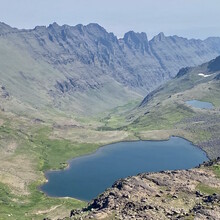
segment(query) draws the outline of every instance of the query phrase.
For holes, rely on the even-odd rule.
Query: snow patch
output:
[[[206,78],[207,77],[212,76],[210,75],[206,75],[202,73],[199,73],[198,75]]]

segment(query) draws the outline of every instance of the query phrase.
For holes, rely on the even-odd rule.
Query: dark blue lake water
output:
[[[206,109],[210,109],[214,108],[213,104],[208,102],[204,102],[196,100],[189,100],[191,101],[186,101],[186,105],[187,104],[193,107],[197,108]]]
[[[93,154],[74,159],[69,162],[69,169],[58,171],[51,171],[46,173],[46,176],[49,181],[41,187],[41,190],[50,196],[63,197],[72,197],[88,201],[92,199],[109,187],[117,180],[131,175],[135,175],[142,172],[148,172],[165,170],[186,169],[194,167],[198,165],[204,161],[208,160],[205,153],[190,142],[184,139],[176,137],[172,137],[167,141],[146,141],[126,142],[122,142],[108,145],[100,148]]]

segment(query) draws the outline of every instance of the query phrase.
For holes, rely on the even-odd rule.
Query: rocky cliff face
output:
[[[107,190],[97,198],[91,202],[87,208],[83,210],[72,210],[71,215],[72,219],[156,219],[220,219],[220,198],[219,194],[220,184],[220,180],[217,176],[220,162],[218,160],[214,162],[209,162],[197,168],[188,170],[169,171],[165,171],[157,173],[140,174],[140,175],[119,180],[111,188]]]
[[[162,32],[149,41],[145,33],[136,33],[132,31],[126,33],[122,39],[118,39],[113,33],[109,33],[102,27],[96,24],[70,26],[66,25],[60,26],[54,23],[46,27],[42,26],[38,26],[32,30],[19,30],[2,23],[0,25],[0,48],[2,63],[4,60],[4,64],[0,71],[1,77],[9,90],[13,90],[13,87],[17,86],[17,90],[25,90],[25,88],[20,89],[17,80],[26,83],[34,88],[33,92],[41,90],[43,94],[40,99],[46,102],[51,103],[58,107],[67,106],[67,102],[71,103],[70,110],[75,102],[79,106],[78,111],[82,111],[87,107],[81,104],[96,99],[95,104],[105,99],[106,107],[114,107],[113,103],[118,99],[120,103],[124,103],[130,99],[145,95],[164,82],[174,76],[179,69],[186,66],[191,66],[200,64],[213,58],[220,54],[219,38],[211,38],[204,41],[198,40],[190,40],[176,36],[166,37]],[[117,92],[110,101],[111,90],[107,85],[111,85]],[[77,93],[84,94],[82,99],[77,98]],[[88,95],[92,93],[96,94],[93,97]],[[26,98],[31,102],[35,99]],[[17,78],[14,83],[11,78]],[[19,95],[24,97],[25,93]]]

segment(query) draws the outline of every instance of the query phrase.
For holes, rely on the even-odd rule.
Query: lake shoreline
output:
[[[139,138],[139,140],[128,140],[130,141],[125,140],[118,142],[112,143],[114,144],[118,143],[117,144],[126,142],[131,143],[138,142],[136,143],[147,142],[151,142],[151,143],[160,141],[159,142],[161,143],[170,141],[173,138],[179,138],[183,140],[188,142],[191,146],[190,147],[201,150],[202,153],[206,156],[207,160],[211,160],[210,159],[207,155],[207,151],[206,153],[202,148],[197,145],[193,144],[194,143],[190,141],[183,137],[171,135],[170,134],[169,139],[157,140],[143,140]],[[68,160],[68,166],[63,169],[59,170],[54,170],[46,171],[45,173],[45,177],[48,181],[47,183],[49,183],[49,176],[51,173],[58,173],[62,171],[69,170],[71,167],[71,163],[72,163],[76,160],[82,159],[86,157],[90,157],[93,155],[94,155],[104,147],[108,147],[108,145],[113,145],[111,144],[107,144],[99,147],[97,150],[90,154],[83,155],[79,157],[76,157],[72,159]],[[51,196],[44,191],[43,191],[41,187],[45,185],[43,184],[41,185],[40,185],[38,189],[46,195],[50,197],[60,198],[64,198],[61,196]],[[67,197],[75,199],[87,202],[91,200],[87,200],[75,197],[69,196]],[[194,168],[200,165],[198,164],[195,166],[189,168]],[[184,168],[182,169],[170,169],[173,170],[183,170]],[[148,173],[148,171],[143,171],[145,172],[140,172],[143,173]],[[141,173],[136,173],[134,176],[135,176]],[[163,171],[165,170],[161,170],[159,171],[154,171],[157,172]],[[118,180],[116,178],[114,182]],[[68,196],[64,196],[66,197]]]

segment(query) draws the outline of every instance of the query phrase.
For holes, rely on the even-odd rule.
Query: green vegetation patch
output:
[[[215,187],[211,187],[201,183],[199,183],[196,188],[201,192],[205,194],[211,195],[215,193],[218,194],[220,194],[220,189]]]
[[[183,119],[194,115],[194,113],[191,109],[184,105],[180,104],[173,104],[169,106],[162,106],[158,107],[158,109],[151,112],[135,120],[132,124],[128,126],[131,130],[141,130],[139,129],[148,130],[161,130],[172,129],[176,123],[180,122]]]
[[[103,123],[103,126],[99,127],[97,130],[103,131],[120,130],[120,127],[122,127],[127,124],[128,124],[126,116],[129,112],[130,111],[136,107],[141,101],[142,100],[140,100],[136,101],[130,102],[125,105],[117,107],[112,110],[105,116],[101,117],[100,122]]]
[[[39,163],[38,171],[45,171],[51,169],[61,169],[66,167],[66,163],[69,159],[77,157],[94,152],[99,146],[98,144],[78,143],[74,143],[68,140],[62,139],[50,139],[49,137],[51,130],[49,127],[44,127],[35,132],[35,134],[28,138],[27,143],[23,147],[18,149],[16,153],[21,154],[27,154],[27,152],[30,152],[38,158],[38,165]]]
[[[86,205],[85,202],[69,198],[54,198],[46,196],[46,195],[38,190],[38,188],[44,181],[42,173],[48,170],[65,168],[67,166],[66,162],[70,159],[76,157],[94,152],[99,146],[98,144],[80,143],[76,143],[63,139],[51,139],[50,135],[52,128],[48,126],[36,125],[34,126],[26,124],[17,126],[17,121],[12,121],[14,122],[0,127],[0,137],[14,140],[19,144],[15,151],[7,160],[10,161],[14,161],[14,158],[21,156],[31,161],[31,165],[33,165],[33,174],[39,175],[38,180],[30,180],[28,183],[28,194],[20,194],[14,193],[10,187],[0,182],[0,219],[23,219],[21,220],[30,219],[42,219],[46,217],[54,218],[58,219],[61,216],[68,216],[70,210],[74,208],[80,208]],[[29,125],[29,129],[25,128]]]
[[[220,165],[219,164],[215,164],[217,165],[212,166],[212,168],[215,174],[219,179],[220,177]]]
[[[17,196],[11,193],[10,189],[5,185],[0,183],[0,219],[22,219],[20,220],[32,219],[41,220],[48,215],[47,212],[56,208],[62,207],[62,208],[66,215],[67,210],[71,210],[74,207],[84,207],[87,203],[78,200],[67,198],[69,199],[63,198],[53,198],[45,196],[44,194],[36,189],[39,183],[35,182],[29,186],[30,190],[30,195],[24,196]]]

